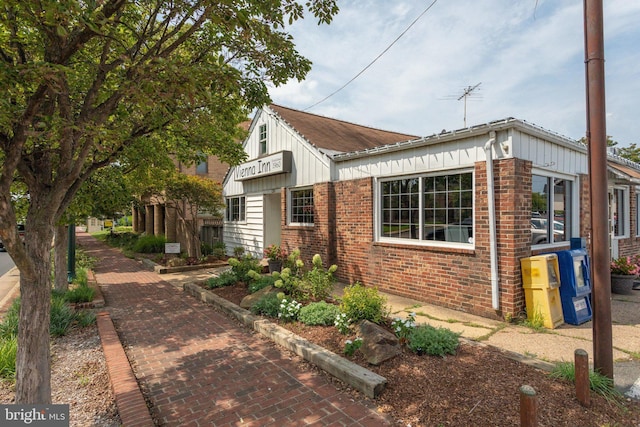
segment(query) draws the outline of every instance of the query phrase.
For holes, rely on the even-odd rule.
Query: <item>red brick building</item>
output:
[[[589,237],[587,153],[585,145],[525,122],[512,118],[426,137],[387,132],[273,105],[257,112],[244,145],[250,161],[229,170],[223,183],[227,206],[223,236],[228,249],[239,245],[261,257],[263,248],[276,242],[288,249],[300,248],[306,260],[319,252],[327,264],[337,263],[339,280],[351,283],[360,282],[392,293],[488,317],[515,316],[525,308],[519,259],[539,253],[568,249],[571,237]],[[612,255],[639,253],[640,237],[637,214],[640,166],[611,156],[609,182],[611,201]]]

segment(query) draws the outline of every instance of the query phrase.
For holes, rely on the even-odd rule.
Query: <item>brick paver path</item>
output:
[[[354,399],[350,394],[339,391],[323,376],[304,368],[299,359],[231,319],[181,292],[155,273],[143,270],[139,263],[124,256],[85,233],[78,233],[77,242],[88,253],[99,260],[95,269],[97,280],[104,292],[107,307],[143,389],[153,406],[153,414],[161,425],[172,426],[376,426],[389,425],[388,421],[376,412],[374,407],[363,399]]]

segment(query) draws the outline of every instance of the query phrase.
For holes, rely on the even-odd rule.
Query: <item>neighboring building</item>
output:
[[[174,207],[160,196],[154,195],[146,195],[140,202],[140,206],[134,206],[132,210],[132,219],[134,231],[154,235],[165,235],[168,242],[175,242],[180,243],[182,248],[187,248],[190,235],[185,226],[177,215]],[[219,182],[223,179],[229,167],[226,163],[222,163],[216,156],[209,156],[205,160],[196,165],[187,166],[177,161],[176,166],[179,172],[188,175],[198,175]],[[200,231],[200,241],[211,245],[222,240],[222,220],[206,213],[199,213],[197,219]],[[188,222],[194,219],[189,217]]]
[[[223,182],[227,206],[223,235],[228,250],[238,245],[259,256],[268,244],[280,243],[289,250],[300,247],[304,259],[309,260],[315,252],[321,254],[326,264],[338,264],[337,278],[348,283],[360,282],[389,292],[488,317],[515,316],[525,308],[519,259],[539,253],[568,249],[570,237],[589,237],[590,220],[586,146],[529,123],[512,118],[422,138],[364,127],[271,104],[256,113],[244,145],[250,161],[229,170]],[[623,254],[640,253],[639,211],[640,165],[611,157],[609,170],[611,206],[613,252]]]

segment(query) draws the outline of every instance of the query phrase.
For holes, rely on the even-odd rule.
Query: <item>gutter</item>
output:
[[[490,249],[491,278],[492,306],[494,310],[499,310],[500,306],[499,289],[499,283],[498,270],[496,226],[495,197],[493,159],[492,149],[493,145],[496,141],[496,131],[489,131],[489,140],[485,143],[484,148],[486,156],[487,194],[487,199],[489,219]]]

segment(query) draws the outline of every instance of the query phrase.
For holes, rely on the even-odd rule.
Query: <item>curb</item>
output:
[[[293,352],[359,391],[368,397],[375,398],[383,391],[387,383],[385,378],[327,350],[259,316],[254,315],[248,311],[198,286],[194,283],[187,283],[183,285],[183,290],[203,302],[217,306],[224,312],[237,319],[246,326],[253,329],[283,347]]]
[[[115,398],[116,404],[122,425],[127,427],[138,426],[155,426],[145,400],[139,387],[135,376],[132,371],[129,361],[125,353],[114,326],[109,313],[103,311],[97,314],[96,319],[111,385]]]

